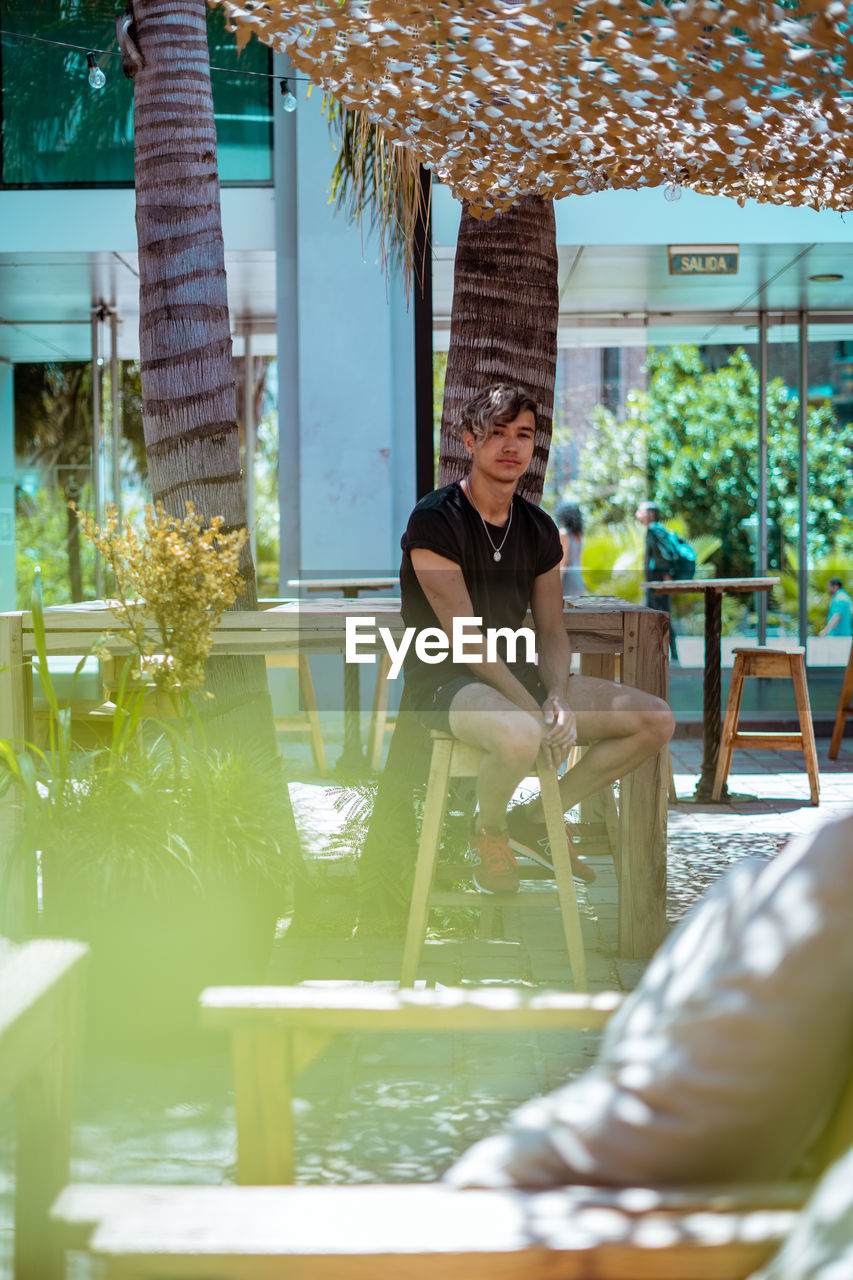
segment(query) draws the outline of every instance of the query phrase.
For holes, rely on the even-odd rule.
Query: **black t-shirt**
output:
[[[562,552],[558,528],[547,514],[520,496],[514,495],[511,527],[485,525],[458,482],[429,493],[413,510],[401,542],[403,553],[400,576],[403,623],[418,629],[441,626],[422,589],[411,562],[411,551],[421,547],[459,564],[472,601],[474,616],[482,618],[482,628],[522,627],[529,607],[534,580],[560,563]],[[404,661],[405,679],[415,706],[431,696],[434,690],[457,675],[473,675],[472,667],[453,663],[449,654],[441,663],[425,664],[418,659],[412,641]],[[494,549],[501,546],[501,561],[494,561]],[[505,648],[498,644],[498,653],[506,660]]]

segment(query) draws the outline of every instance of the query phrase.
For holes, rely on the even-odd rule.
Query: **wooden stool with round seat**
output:
[[[502,894],[484,894],[475,890],[436,890],[432,888],[437,866],[450,780],[454,778],[477,778],[484,752],[457,739],[448,733],[433,731],[433,745],[401,973],[401,987],[413,986],[422,949],[430,906],[541,907],[559,903],[573,981],[577,991],[586,990],[587,980],[580,921],[556,773],[540,753],[537,763],[545,821],[554,863],[555,891],[524,891]]]
[[[734,661],[712,794],[712,800],[719,800],[731,765],[733,751],[735,747],[803,750],[813,806],[819,804],[819,777],[817,756],[805,669],[805,651],[801,646],[784,650],[766,647],[734,648]],[[751,677],[786,678],[793,682],[800,732],[794,733],[755,731],[751,732],[739,731],[737,727],[745,679]]]

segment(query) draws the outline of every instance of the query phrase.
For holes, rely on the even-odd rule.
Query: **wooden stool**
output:
[[[762,647],[734,649],[735,659],[728,696],[712,796],[712,800],[719,800],[729,771],[734,747],[742,747],[803,750],[809,780],[812,804],[819,805],[819,778],[817,757],[805,670],[805,650],[801,647],[784,650]],[[799,733],[759,732],[738,732],[737,725],[745,679],[749,677],[790,678],[793,683],[800,729]]]
[[[853,644],[850,653],[845,671],[828,754],[830,759],[837,758],[846,723],[847,717],[853,714],[853,706],[851,706],[851,697],[853,697]]]
[[[525,892],[483,895],[475,890],[437,891],[432,888],[437,865],[450,779],[478,777],[483,752],[454,738],[451,734],[433,731],[433,746],[403,959],[400,986],[413,986],[425,935],[430,905],[504,907],[541,906],[559,903],[574,984],[578,991],[586,990],[587,980],[580,922],[556,774],[540,754],[537,765],[547,832],[554,857],[555,893]]]
[[[313,760],[318,771],[324,776],[328,772],[316,698],[308,658],[305,654],[288,653],[266,654],[266,669],[276,668],[297,669],[300,693],[305,715],[296,717],[275,717],[275,727],[277,732],[309,732]]]

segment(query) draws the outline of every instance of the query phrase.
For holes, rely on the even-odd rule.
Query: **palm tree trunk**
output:
[[[474,219],[463,205],[455,259],[454,291],[441,432],[439,486],[447,484],[467,473],[470,461],[454,428],[461,405],[478,390],[495,381],[506,380],[524,385],[536,399],[538,426],[534,459],[519,491],[534,502],[540,501],[550,442],[556,368],[559,297],[555,222],[552,202],[528,196],[505,213],[485,222]],[[426,779],[430,741],[408,706],[405,691],[360,859],[360,929],[403,927],[405,905],[410,895],[410,874],[416,854],[413,787]]]
[[[140,281],[140,341],[143,426],[152,496],[171,514],[183,517],[189,500],[205,518],[222,514],[227,530],[246,525],[246,501],[240,458],[220,206],[220,200],[204,0],[133,0],[119,25],[125,70],[134,77],[135,182]],[[216,698],[209,704],[211,721],[227,738],[248,739],[276,751],[274,724],[263,657],[215,659],[208,664],[207,683]],[[248,542],[240,565],[247,585],[236,608],[256,608],[258,591]]]
[[[439,486],[448,484],[466,474],[470,462],[455,429],[461,405],[474,393],[495,381],[512,381],[531,391],[537,406],[538,427],[533,461],[518,490],[537,504],[541,497],[551,438],[557,353],[557,325],[559,308],[558,263],[553,202],[527,196],[505,212],[485,221],[474,219],[463,204],[456,252],[451,326],[441,430]]]

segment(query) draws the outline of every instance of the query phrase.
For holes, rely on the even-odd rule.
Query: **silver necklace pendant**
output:
[[[480,517],[487,540],[493,551],[493,562],[500,562],[502,558],[501,549],[506,541],[511,527],[514,508],[514,503],[511,498],[509,516],[503,537],[497,549],[490,534],[484,518],[481,513],[471,492],[470,484],[467,477],[460,484],[464,485],[472,504]]]

